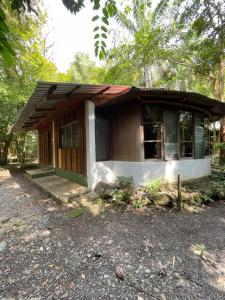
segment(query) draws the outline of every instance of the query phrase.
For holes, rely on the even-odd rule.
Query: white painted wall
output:
[[[112,182],[118,176],[132,176],[135,185],[139,185],[144,184],[148,181],[161,177],[166,179],[169,183],[177,182],[177,175],[180,174],[182,182],[183,181],[203,177],[209,175],[211,171],[211,158],[199,159],[184,159],[176,161],[170,161],[148,160],[140,162],[120,161],[106,161],[96,162],[95,132],[95,105],[90,101],[85,101],[86,141],[86,145],[87,153],[86,151],[87,165],[87,175],[88,187],[93,189],[98,182],[101,181],[108,183]]]
[[[140,162],[118,161],[110,161],[96,162],[95,166],[95,170],[93,176],[93,187],[98,181],[102,181],[108,183],[112,182],[117,176],[132,176],[135,185],[139,185],[144,184],[148,181],[161,177],[166,179],[170,183],[177,181],[177,175],[180,174],[182,181],[189,180],[206,176],[210,175],[211,169],[211,161],[209,157],[204,159],[185,159],[177,161],[164,161],[148,160]]]
[[[96,157],[95,136],[95,107],[94,103],[89,100],[85,102],[85,113],[86,133],[86,149],[87,167],[87,177],[88,187],[93,188],[94,188],[97,179],[95,175],[96,173]]]

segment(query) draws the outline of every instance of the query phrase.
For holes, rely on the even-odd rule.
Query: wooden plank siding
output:
[[[44,143],[44,137],[46,133],[51,128],[52,132],[52,123],[54,120],[55,143],[54,147],[56,168],[58,168],[75,173],[86,176],[86,161],[85,130],[85,112],[84,103],[80,103],[76,105],[68,103],[66,110],[65,106],[61,114],[56,111],[55,118],[51,116],[50,120],[45,120],[45,126],[38,126],[39,136],[39,160],[41,164],[46,164],[47,158],[47,154],[46,143]],[[79,139],[78,137],[79,144],[78,148],[73,148],[59,149],[59,129],[69,123],[74,121],[78,121],[79,127]]]
[[[39,160],[40,164],[45,165],[51,165],[52,163],[52,138],[51,140],[52,132],[52,128],[50,123],[49,125],[43,126],[40,128],[38,132],[39,132],[38,137],[39,135]]]
[[[109,117],[110,155],[110,160],[129,161],[142,161],[142,140],[141,117],[141,103],[133,101],[130,103],[126,103],[116,107],[111,110]]]

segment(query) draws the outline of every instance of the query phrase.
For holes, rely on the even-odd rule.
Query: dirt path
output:
[[[161,212],[154,209],[144,213],[138,212],[118,212],[108,211],[96,217],[86,214],[76,218],[72,218],[61,208],[39,191],[21,175],[11,175],[7,172],[0,171],[0,299],[126,299],[225,299],[225,203],[221,202],[196,213],[177,213]],[[126,276],[124,281],[118,280],[114,271],[119,264]],[[194,253],[200,252],[205,247],[204,260]]]

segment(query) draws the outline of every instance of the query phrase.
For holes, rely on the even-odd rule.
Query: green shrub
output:
[[[123,206],[130,203],[131,191],[130,191],[126,189],[116,189],[115,191],[114,189],[112,201],[116,206]]]
[[[146,192],[148,192],[154,199],[158,197],[158,195],[161,190],[161,178],[157,178],[157,179],[151,181],[146,184],[145,188]]]
[[[140,199],[136,199],[133,204],[133,207],[137,209],[138,208],[142,208],[143,206],[144,205],[142,200]]]
[[[161,178],[157,178],[157,179],[151,181],[146,184],[146,191],[153,194],[157,193],[161,191]]]
[[[118,188],[122,189],[127,188],[132,188],[133,186],[133,177],[131,176],[132,177],[117,176],[116,181],[117,186],[118,184]]]
[[[221,169],[214,170],[211,176],[210,177],[211,180],[213,181],[225,183],[225,169],[221,168]]]
[[[224,199],[225,197],[225,168],[223,167],[217,167],[217,168],[213,170],[212,175],[210,176],[212,188],[211,191],[211,197],[216,200]]]
[[[199,192],[198,195],[197,193],[193,199],[193,204],[197,206],[204,204],[208,204],[212,202],[214,202],[211,198],[211,196],[206,193],[202,192]]]
[[[212,198],[217,200],[222,199],[224,199],[225,197],[225,181],[223,182],[218,182],[214,181],[212,184],[212,191],[211,196]]]

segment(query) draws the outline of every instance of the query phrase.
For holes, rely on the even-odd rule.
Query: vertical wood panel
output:
[[[114,160],[129,161],[139,161],[142,159],[141,142],[141,111],[139,102],[133,102],[129,105],[128,103],[119,106],[113,110],[110,114],[110,122],[109,126],[110,136],[110,159]]]
[[[85,119],[84,104],[80,104],[75,107],[70,108],[71,104],[68,104],[68,109],[64,111],[60,116],[60,114],[54,119],[55,125],[55,136],[54,134],[55,142],[55,147],[56,167],[61,168],[67,171],[71,171],[82,175],[86,175],[86,158],[85,135]],[[59,129],[69,123],[74,121],[78,121],[79,147],[70,149],[71,148],[63,149],[59,149]],[[39,145],[40,149],[40,161],[44,162],[47,157],[46,149],[43,147],[44,143],[44,134],[41,130],[39,139],[40,141]]]

